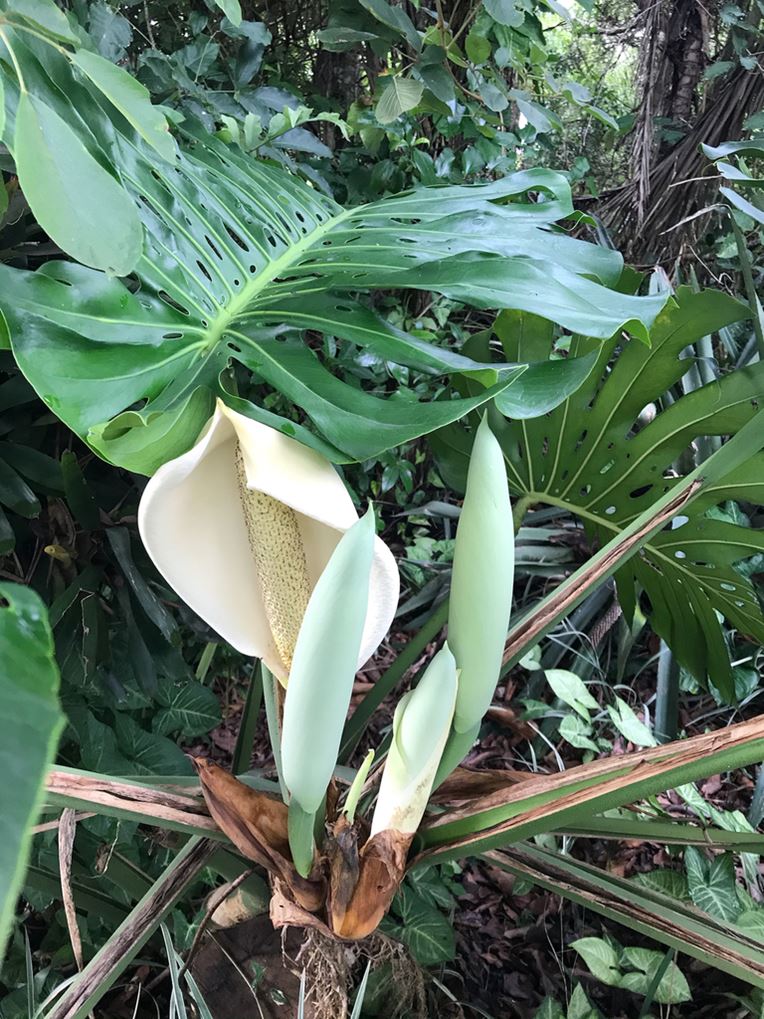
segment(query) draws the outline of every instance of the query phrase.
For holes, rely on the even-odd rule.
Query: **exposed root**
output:
[[[368,964],[376,975],[375,996],[377,1003],[384,1006],[384,1014],[392,1019],[405,1015],[414,1019],[428,1019],[425,974],[403,945],[378,932],[361,941],[346,942],[330,938],[316,929],[309,929],[298,954],[291,964],[299,973],[305,972],[306,1001],[311,1019],[345,1019],[349,1012],[349,1001]]]

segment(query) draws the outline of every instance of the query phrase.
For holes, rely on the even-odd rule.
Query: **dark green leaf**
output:
[[[115,733],[120,750],[130,762],[127,774],[187,775],[194,773],[190,760],[175,743],[163,736],[145,731],[128,715],[118,713],[115,724]]]
[[[109,543],[142,609],[168,642],[175,643],[177,639],[177,628],[172,617],[136,567],[132,556],[129,531],[123,527],[109,527],[106,532]]]
[[[38,516],[40,512],[40,503],[33,491],[19,475],[4,459],[0,459],[0,504],[24,517],[31,518]]]
[[[422,966],[436,965],[453,959],[456,951],[454,931],[447,919],[441,912],[423,900],[418,894],[404,885],[396,901],[402,917],[403,926],[400,936],[411,952],[415,960]]]
[[[0,588],[0,766],[4,777],[0,787],[0,816],[3,820],[3,834],[0,840],[0,953],[3,953],[18,895],[23,879],[31,838],[30,829],[41,805],[47,769],[52,762],[63,721],[58,702],[59,675],[55,664],[53,642],[44,606],[36,593],[19,585],[1,583]]]
[[[63,488],[63,482],[60,464],[50,456],[32,447],[11,442],[1,442],[0,447],[0,457],[13,467],[21,475],[33,483],[51,492],[60,493]]]
[[[204,735],[221,722],[220,704],[214,693],[200,683],[193,682],[174,687],[162,710],[157,713],[153,721],[153,730],[160,735],[169,735],[180,732],[184,738]]]
[[[62,455],[61,466],[65,496],[75,518],[82,527],[87,530],[96,530],[101,526],[99,509],[92,492],[84,478],[76,456],[73,452],[67,451]]]

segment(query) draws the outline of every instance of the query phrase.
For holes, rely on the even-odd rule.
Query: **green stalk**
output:
[[[662,742],[676,738],[678,730],[678,707],[680,671],[678,663],[665,641],[661,640],[658,662],[655,716],[655,732],[658,739]]]
[[[312,868],[314,853],[314,830],[316,818],[316,814],[304,810],[293,798],[288,807],[288,832],[289,844],[294,864],[299,874],[304,877],[308,877]]]
[[[269,736],[283,802],[289,803],[289,794],[282,773],[281,748],[281,726],[279,714],[279,698],[280,684],[267,667],[261,662],[262,691],[264,699]]]

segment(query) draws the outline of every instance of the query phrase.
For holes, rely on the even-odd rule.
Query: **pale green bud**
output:
[[[366,616],[375,533],[374,514],[371,508],[343,536],[333,552],[310,597],[297,639],[285,697],[281,747],[283,777],[292,797],[307,814],[318,810],[333,772],[352,692]]]
[[[510,617],[514,569],[514,533],[504,460],[501,448],[484,417],[477,431],[470,460],[465,497],[456,535],[449,610],[448,637],[460,674],[453,726],[457,734],[472,731],[489,707],[498,681]]]
[[[450,731],[457,691],[456,663],[447,643],[432,660],[416,688],[401,699],[396,709],[393,725],[393,738],[384,769],[371,829],[371,836],[388,829],[409,833],[416,831],[424,814],[443,750]]]

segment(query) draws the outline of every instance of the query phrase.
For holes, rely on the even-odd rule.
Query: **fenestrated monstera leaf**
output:
[[[678,399],[643,428],[636,428],[639,413],[676,383],[694,365],[693,355],[681,356],[687,346],[727,325],[750,317],[749,307],[717,291],[697,293],[682,287],[658,317],[651,332],[650,346],[632,342],[618,350],[618,337],[600,346],[590,339],[575,337],[570,351],[578,356],[599,347],[598,360],[585,384],[551,413],[533,420],[492,422],[505,454],[510,487],[525,507],[541,502],[562,508],[580,518],[591,537],[601,543],[608,541],[678,482],[674,466],[699,436],[733,434],[757,412],[764,397],[764,363],[743,368]],[[632,614],[639,587],[648,595],[652,627],[669,644],[681,664],[702,680],[708,676],[727,698],[735,696],[730,663],[717,612],[744,634],[764,643],[764,618],[754,586],[734,565],[764,549],[764,535],[759,531],[706,515],[710,508],[729,499],[764,503],[764,454],[760,453],[715,485],[654,538],[616,574],[620,602],[627,617]],[[549,325],[534,316],[504,312],[494,326],[508,357],[537,358],[551,346]],[[447,481],[459,486],[470,438],[454,425],[433,438]]]
[[[61,87],[140,211],[144,232],[144,252],[132,276],[123,281],[70,262],[49,262],[35,273],[0,266],[0,304],[20,368],[46,403],[105,459],[146,474],[190,446],[211,414],[214,396],[222,394],[239,409],[316,445],[337,460],[362,459],[450,422],[511,386],[520,412],[533,414],[537,405],[568,395],[586,374],[588,363],[553,364],[501,366],[489,370],[454,351],[423,342],[385,322],[359,295],[380,288],[430,290],[478,307],[517,308],[547,316],[564,327],[605,338],[621,327],[643,338],[665,299],[624,295],[610,288],[622,272],[619,255],[569,237],[553,225],[573,212],[568,182],[553,171],[529,170],[483,185],[423,189],[348,210],[285,170],[251,158],[191,126],[176,164],[160,161],[128,124],[108,115],[66,63],[51,57],[29,85],[57,104],[46,75]],[[475,372],[484,388],[467,399],[441,399],[425,405],[403,387],[384,400],[334,376],[301,334],[308,330],[360,344],[381,358],[430,373]],[[234,396],[226,369],[232,361],[244,366],[306,413],[322,438]]]

